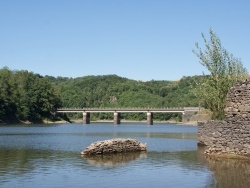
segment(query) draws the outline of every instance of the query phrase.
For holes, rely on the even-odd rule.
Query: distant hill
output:
[[[16,122],[20,121],[31,122],[41,122],[45,120],[55,120],[59,118],[67,119],[67,117],[61,114],[54,114],[55,110],[59,107],[77,108],[90,107],[166,107],[181,107],[198,106],[198,99],[190,92],[191,88],[195,87],[195,80],[200,78],[200,76],[188,77],[184,77],[177,81],[158,81],[154,80],[143,82],[117,76],[118,75],[89,76],[74,78],[44,76],[23,70],[21,71],[12,71],[5,67],[0,70],[0,122]],[[155,113],[153,119],[164,120],[176,118],[179,120],[182,116],[179,114],[165,114]],[[145,114],[135,113],[122,114],[124,119],[142,120],[145,119]],[[92,120],[99,119],[112,119],[114,114],[105,114],[91,114]],[[82,114],[68,114],[68,117],[75,118],[81,118]]]
[[[61,98],[63,107],[134,107],[169,107],[198,106],[197,98],[191,93],[190,88],[195,87],[194,80],[198,78],[197,76],[193,77],[184,77],[178,81],[158,81],[154,80],[143,82],[120,77],[116,75],[105,75],[101,76],[88,76],[76,78],[46,77],[60,89]]]
[[[105,75],[101,76],[88,76],[76,78],[48,77],[53,84],[60,89],[60,94],[62,103],[62,107],[80,107],[78,108],[87,107],[179,107],[198,106],[198,99],[191,93],[190,89],[195,86],[195,79],[199,79],[199,76],[189,77],[184,77],[178,81],[158,81],[154,80],[143,82],[117,76],[118,75]],[[142,119],[146,115],[134,114],[129,116],[125,114],[125,118],[129,118]],[[111,118],[112,115],[100,115],[98,118],[104,119]],[[165,117],[159,117],[159,119],[168,119],[171,114],[165,115]]]

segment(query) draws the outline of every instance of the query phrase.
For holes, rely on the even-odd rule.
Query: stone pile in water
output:
[[[147,148],[146,144],[143,143],[134,139],[126,138],[116,138],[118,139],[113,139],[95,142],[88,146],[85,150],[80,153],[83,155],[96,155],[105,154],[122,153],[131,152],[142,151],[146,151],[147,149]]]

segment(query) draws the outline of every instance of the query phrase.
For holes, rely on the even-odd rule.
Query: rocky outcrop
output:
[[[113,139],[95,142],[88,146],[85,150],[80,153],[83,155],[98,155],[102,154],[121,153],[131,152],[140,151],[146,151],[147,149],[147,145],[134,139],[126,138],[119,138],[117,139]]]
[[[221,154],[227,155],[228,154],[235,157],[240,156],[250,158],[250,80],[245,80],[247,81],[237,83],[229,92],[227,96],[227,106],[225,109],[226,117],[225,121],[209,121],[206,123],[198,123],[198,144],[208,146],[208,148],[204,153],[212,155]]]

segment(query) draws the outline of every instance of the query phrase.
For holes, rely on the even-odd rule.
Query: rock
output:
[[[116,138],[118,139],[113,139],[95,142],[89,145],[86,149],[81,152],[82,155],[98,155],[102,154],[121,153],[131,152],[140,151],[146,151],[147,149],[147,145],[134,139],[126,138]]]

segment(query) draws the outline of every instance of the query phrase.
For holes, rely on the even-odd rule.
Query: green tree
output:
[[[14,80],[12,74],[12,72],[6,67],[2,69],[0,69],[0,120],[13,119],[11,118],[15,117],[16,110],[15,103],[13,96],[13,94],[15,91],[13,90],[14,86]]]
[[[4,69],[0,69],[0,121],[7,122],[26,121],[37,122],[41,121],[45,119],[54,119],[56,109],[61,106],[60,92],[56,86],[52,84],[49,78],[45,78],[37,74],[31,73],[27,71],[11,71],[7,68],[2,68]]]
[[[210,36],[209,42],[202,33],[202,37],[204,41],[205,48],[203,49],[200,48],[197,41],[195,45],[197,50],[193,50],[194,54],[199,58],[201,64],[209,71],[210,75],[204,75],[200,81],[197,86],[193,91],[195,94],[205,106],[213,112],[213,119],[224,119],[224,110],[226,103],[226,97],[229,90],[237,81],[245,79],[247,76],[247,70],[243,66],[241,60],[234,57],[226,49],[222,47],[220,40],[217,36],[215,32],[210,28],[209,32]]]
[[[176,81],[167,81],[163,80],[159,81],[153,80],[145,82],[141,81],[132,80],[114,75],[104,75],[102,76],[88,76],[76,78],[56,78],[47,76],[48,79],[55,85],[59,87],[61,92],[60,94],[63,107],[75,108],[94,107],[137,107],[179,107],[198,106],[198,100],[193,93],[190,92],[190,88],[195,84],[196,77],[184,77],[180,80]],[[141,120],[146,118],[145,114],[129,113],[123,113],[122,115],[124,119],[128,119]],[[155,119],[162,120],[172,119],[179,116],[179,114],[157,114],[153,115]],[[97,119],[113,119],[113,114],[99,114],[93,113],[91,116],[92,120]],[[73,119],[76,118],[80,118],[79,114],[73,114],[69,113],[68,116]]]

